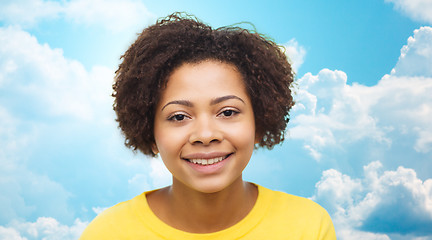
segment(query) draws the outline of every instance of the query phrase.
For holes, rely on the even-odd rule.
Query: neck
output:
[[[204,193],[196,191],[179,182],[174,179],[171,187],[164,189],[164,207],[165,211],[159,216],[162,220],[173,227],[184,231],[198,233],[206,233],[219,231],[227,228],[235,224],[244,218],[250,211],[254,205],[257,197],[257,190],[255,186],[249,183],[244,182],[240,176],[239,179],[235,180],[231,185],[221,191],[213,193]]]

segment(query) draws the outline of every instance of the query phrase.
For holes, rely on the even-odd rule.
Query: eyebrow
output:
[[[171,101],[164,105],[161,110],[162,111],[169,105],[173,104],[182,105],[189,107],[192,107],[193,105],[190,101],[184,100],[173,100],[175,101]]]
[[[213,99],[210,104],[213,105],[217,104],[230,99],[235,99],[239,100],[244,103],[245,103],[241,98],[234,95],[226,95],[228,96],[224,96]]]
[[[232,99],[236,99],[244,103],[245,104],[244,100],[234,95],[228,95],[220,97],[211,100],[210,105],[215,105],[224,101]],[[193,103],[187,100],[173,100],[175,101],[171,101],[164,105],[161,110],[162,111],[169,105],[174,104],[181,105],[189,107],[193,107]]]

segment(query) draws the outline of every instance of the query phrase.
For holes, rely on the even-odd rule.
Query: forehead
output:
[[[186,98],[192,100],[202,98],[200,99],[219,97],[223,95],[240,95],[245,98],[249,99],[242,75],[233,64],[226,63],[212,60],[207,60],[197,63],[186,63],[175,69],[168,78],[165,89],[161,93],[160,103],[166,101]]]

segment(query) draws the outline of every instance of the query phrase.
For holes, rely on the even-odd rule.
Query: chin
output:
[[[210,194],[219,192],[225,189],[227,186],[216,185],[212,186],[206,185],[208,186],[203,186],[192,188],[196,191],[206,194]]]
[[[191,186],[191,188],[195,190],[196,191],[207,194],[217,193],[222,191],[230,187],[234,182],[230,182],[221,180],[215,180],[211,181],[203,181],[198,185]]]
[[[226,188],[217,188],[219,189],[214,188],[216,189],[206,189],[203,191],[201,191],[202,193],[207,194],[212,194],[220,192]]]

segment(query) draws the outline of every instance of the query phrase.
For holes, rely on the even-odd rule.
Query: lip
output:
[[[182,156],[182,159],[186,160],[189,159],[209,159],[221,157],[224,157],[232,153],[233,152],[210,152],[208,153],[194,153],[188,154],[184,156]]]
[[[201,153],[189,154],[182,158],[186,163],[187,165],[197,172],[204,175],[208,175],[215,174],[221,171],[222,169],[230,160],[233,157],[234,153],[230,152],[217,152],[213,153]],[[207,159],[216,158],[219,157],[226,157],[226,158],[219,162],[213,164],[205,165],[196,164],[189,161],[186,159]]]

